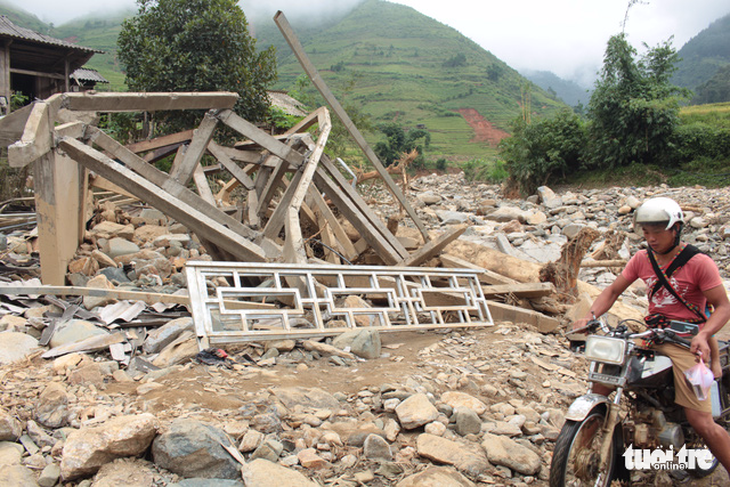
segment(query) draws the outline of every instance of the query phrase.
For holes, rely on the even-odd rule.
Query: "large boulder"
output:
[[[155,439],[152,446],[152,452],[155,464],[185,478],[210,478],[235,479],[240,477],[240,465],[223,446],[236,449],[231,438],[222,430],[193,419],[179,418],[172,422],[168,431],[162,434]]]
[[[117,458],[139,456],[147,451],[158,430],[158,420],[151,414],[145,413],[137,415],[120,416],[98,426],[85,428],[72,432],[68,437],[64,445],[61,463],[61,473],[64,480],[70,480],[91,475],[97,472],[103,465],[112,461]]]

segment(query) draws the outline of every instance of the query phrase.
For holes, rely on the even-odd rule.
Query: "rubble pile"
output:
[[[364,328],[348,338],[267,341],[199,351],[193,323],[185,307],[90,297],[60,299],[52,296],[2,296],[0,303],[0,465],[0,485],[270,485],[282,482],[291,485],[545,485],[553,446],[569,402],[586,391],[584,360],[567,350],[565,339],[522,323],[499,321],[492,327],[450,331],[383,334]],[[555,193],[546,188],[526,200],[503,200],[498,186],[466,184],[460,175],[426,176],[413,181],[407,194],[418,212],[432,228],[469,222],[470,228],[461,238],[523,259],[525,267],[556,258],[562,245],[582,226],[630,231],[631,211],[648,195],[674,196],[689,214],[685,238],[713,256],[727,277],[727,190],[648,188],[616,188]],[[151,209],[107,204],[99,208],[85,240],[69,266],[68,281],[75,286],[105,286],[160,294],[185,291],[183,267],[188,259],[210,259],[186,228]],[[19,262],[32,251],[32,240],[10,233],[6,253]],[[620,268],[585,267],[580,277],[599,286],[606,285]],[[376,185],[362,188],[383,218],[391,216],[385,193]],[[636,249],[640,239],[629,236],[616,257],[625,259]],[[598,238],[590,252],[595,255],[603,243]],[[398,233],[408,234],[405,220]],[[641,290],[634,290],[640,306]]]

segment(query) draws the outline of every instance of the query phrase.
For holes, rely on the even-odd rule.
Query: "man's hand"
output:
[[[577,332],[580,333],[587,333],[588,330],[586,328],[587,324],[590,320],[587,318],[585,318],[577,320],[576,321],[572,323],[571,330],[576,333],[576,330],[581,330]]]
[[[704,334],[700,333],[691,340],[690,348],[690,352],[696,355],[701,354],[702,359],[708,363],[711,357],[711,353],[708,341]],[[699,358],[696,360],[699,361]]]

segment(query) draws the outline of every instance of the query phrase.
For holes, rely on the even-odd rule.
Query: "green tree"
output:
[[[608,43],[600,76],[590,100],[588,116],[590,121],[593,146],[593,162],[597,166],[610,168],[629,165],[633,162],[643,164],[653,163],[661,164],[671,149],[671,137],[678,122],[679,100],[688,95],[688,91],[672,85],[669,81],[678,60],[676,52],[671,46],[671,39],[648,51],[640,59],[636,58],[636,50],[628,43],[624,34],[612,36]]]
[[[260,121],[266,116],[269,103],[265,88],[276,79],[275,52],[273,46],[257,53],[255,40],[249,35],[247,19],[235,0],[138,0],[139,13],[124,22],[117,41],[119,59],[125,67],[127,85],[131,91],[231,91],[241,94],[234,111],[250,121]],[[191,118],[201,114],[188,114],[184,117],[178,112],[175,117],[177,123],[167,120],[176,130],[181,125],[191,123]]]
[[[520,117],[512,123],[513,136],[500,141],[500,154],[506,163],[510,176],[518,183],[520,190],[526,194],[532,194],[536,188],[553,180],[563,178],[568,174],[577,171],[582,167],[583,151],[586,144],[587,134],[583,120],[573,112],[566,109],[554,116],[529,123]]]
[[[407,153],[416,148],[419,154],[412,164],[416,166],[422,166],[424,162],[424,154],[430,143],[430,135],[428,131],[424,129],[414,129],[405,131],[402,126],[392,122],[390,123],[382,124],[377,128],[386,136],[385,140],[377,142],[374,147],[374,151],[385,166],[389,166],[401,157],[403,153]]]

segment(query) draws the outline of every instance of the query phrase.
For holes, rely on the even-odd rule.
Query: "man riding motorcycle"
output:
[[[656,350],[672,359],[676,393],[674,402],[683,407],[688,421],[723,466],[730,472],[730,435],[712,419],[710,398],[700,401],[685,380],[683,372],[695,364],[697,355],[706,361],[711,357],[711,339],[730,319],[730,304],[716,265],[710,257],[691,248],[686,250],[687,245],[679,240],[684,222],[684,215],[679,205],[670,198],[658,197],[647,200],[636,210],[634,218],[635,230],[642,232],[649,249],[637,251],[614,282],[596,298],[585,317],[573,323],[573,329],[583,328],[589,320],[606,313],[618,298],[636,279],[641,278],[647,285],[649,301],[649,315],[646,320],[648,326],[660,326],[670,320],[690,322],[699,322],[700,330],[692,340],[690,350],[668,343],[656,346]],[[704,310],[711,305],[715,310],[708,317]]]

